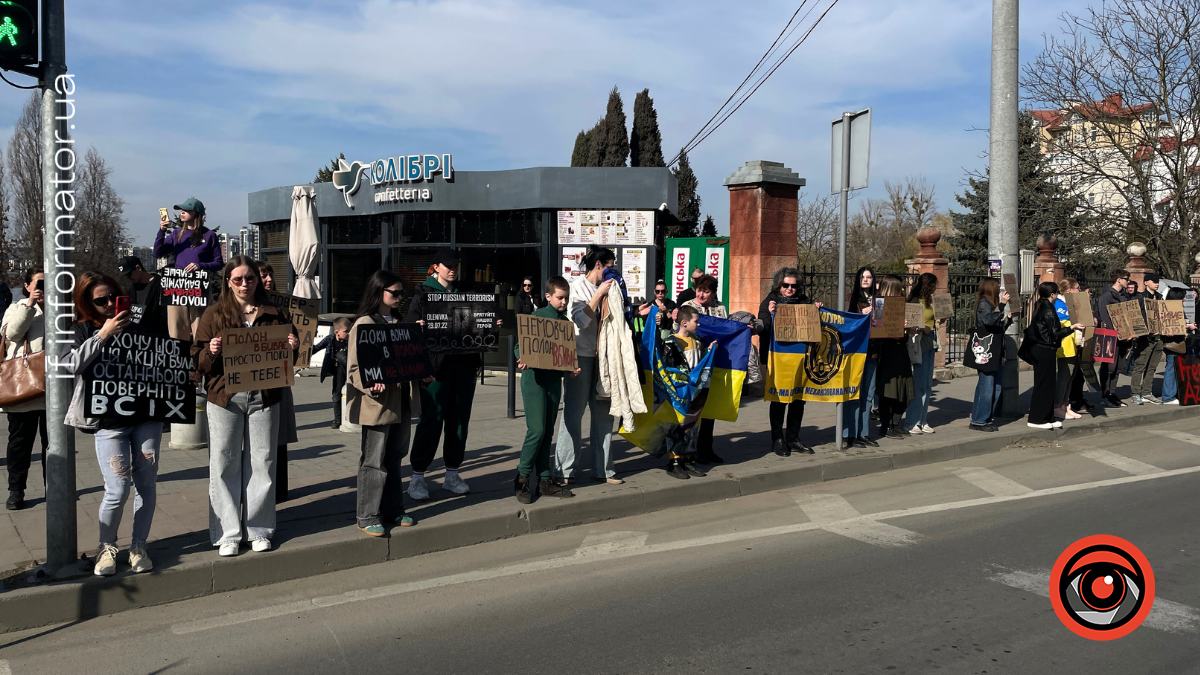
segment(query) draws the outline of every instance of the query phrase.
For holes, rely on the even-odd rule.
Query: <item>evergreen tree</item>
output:
[[[317,173],[312,183],[332,182],[332,176],[333,172],[339,169],[338,159],[345,159],[344,153],[339,153],[339,156],[332,159],[329,166],[319,168]]]
[[[604,166],[603,162],[605,157],[606,137],[605,121],[602,117],[592,129],[587,132],[588,142],[588,149],[589,149],[585,166],[592,167],[597,167]]]
[[[681,229],[685,229],[687,233],[678,233],[671,236],[696,236],[698,229],[701,205],[701,200],[697,193],[698,182],[688,160],[686,152],[681,152],[677,168],[671,170],[678,183],[678,217]]]
[[[588,131],[582,130],[577,135],[571,157],[570,167],[581,167],[586,166],[590,150],[591,138]]]
[[[657,114],[647,88],[635,96],[633,127],[629,138],[630,166],[639,167],[665,167],[661,146],[661,136],[657,120]]]
[[[626,167],[630,151],[629,139],[626,126],[626,117],[623,111],[623,102],[616,86],[610,92],[604,123],[604,153],[600,166],[609,167]]]
[[[707,237],[716,237],[718,233],[717,232],[714,219],[710,214],[704,220],[701,231],[700,236]]]

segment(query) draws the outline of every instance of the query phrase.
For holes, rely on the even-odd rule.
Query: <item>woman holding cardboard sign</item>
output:
[[[787,457],[793,453],[814,454],[814,449],[800,441],[799,436],[806,402],[798,396],[793,396],[790,403],[769,401],[769,416],[773,452],[778,456]],[[774,316],[778,305],[805,304],[816,304],[819,308],[821,303],[813,303],[799,288],[799,273],[796,268],[786,267],[775,272],[771,290],[760,304],[758,318],[763,322],[762,338],[764,346],[760,353],[768,356],[775,337]],[[765,364],[770,367],[769,359]],[[786,431],[784,426],[786,413]]]
[[[187,272],[200,271],[210,272],[223,269],[223,256],[216,234],[204,225],[206,214],[205,205],[193,196],[173,207],[179,211],[179,229],[168,233],[172,222],[165,208],[160,210],[160,227],[153,246],[154,257],[175,257],[174,266]],[[167,309],[168,332],[172,338],[191,340],[196,329],[196,321],[203,315],[200,307],[170,305]]]
[[[907,302],[921,305],[923,325],[919,326],[911,339],[919,343],[920,361],[913,364],[914,397],[908,404],[905,423],[912,434],[934,434],[934,428],[928,424],[928,410],[932,396],[933,374],[935,358],[934,354],[940,349],[937,338],[937,327],[946,320],[935,321],[932,296],[936,292],[939,282],[937,276],[931,273],[922,273],[911,289]]]
[[[877,371],[877,390],[880,396],[879,418],[881,435],[888,438],[900,438],[910,435],[903,425],[902,418],[909,403],[914,397],[913,369],[905,341],[916,334],[917,328],[905,328],[905,337],[891,338],[878,338],[879,352]],[[898,276],[888,275],[880,279],[877,302],[882,298],[893,297],[904,298],[903,283]]]
[[[226,263],[222,272],[222,287],[219,301],[206,309],[198,324],[193,352],[198,357],[198,370],[206,377],[208,401],[207,406],[210,448],[210,538],[222,557],[238,556],[240,543],[247,538],[255,552],[270,551],[276,523],[275,497],[276,443],[279,431],[279,404],[282,399],[281,389],[274,388],[233,393],[227,390],[227,377],[222,356],[222,335],[229,329],[290,325],[290,320],[271,303],[261,281],[256,262],[247,256],[236,256]],[[294,364],[299,342],[294,330],[287,336]],[[244,494],[246,518],[242,518]]]

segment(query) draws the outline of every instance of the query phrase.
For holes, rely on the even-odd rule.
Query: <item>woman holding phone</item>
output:
[[[7,467],[9,492],[5,509],[16,511],[25,507],[24,497],[34,442],[40,431],[42,475],[45,481],[45,462],[47,443],[45,396],[41,396],[3,408],[8,420]],[[6,342],[4,353],[0,355],[5,360],[43,351],[45,334],[44,313],[44,274],[40,268],[28,268],[23,277],[25,299],[12,304],[5,310],[0,329]]]
[[[222,269],[224,263],[220,246],[215,233],[204,226],[205,208],[201,201],[193,197],[173,206],[179,212],[179,229],[168,233],[171,223],[169,215],[165,212],[160,215],[160,229],[154,242],[153,251],[155,257],[174,257],[174,267],[188,272],[199,271],[211,272]],[[171,338],[191,340],[204,308],[200,307],[170,305],[167,310],[168,331]]]

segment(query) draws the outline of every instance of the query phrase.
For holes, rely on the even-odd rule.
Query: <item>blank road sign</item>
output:
[[[850,120],[850,190],[867,188],[868,183],[871,112],[869,108],[852,114]],[[842,191],[842,117],[832,122],[832,152],[831,177],[832,193],[836,194]]]

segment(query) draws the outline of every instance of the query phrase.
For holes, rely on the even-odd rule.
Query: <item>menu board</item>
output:
[[[647,249],[643,248],[622,248],[621,271],[630,298],[647,298],[647,278],[646,255]]]
[[[579,211],[558,211],[558,243],[564,245],[594,244],[609,246],[649,246],[654,244],[654,211]]]
[[[562,252],[561,275],[569,281],[574,277],[581,276],[587,273],[581,267],[582,262],[587,250],[585,247],[563,247]]]

